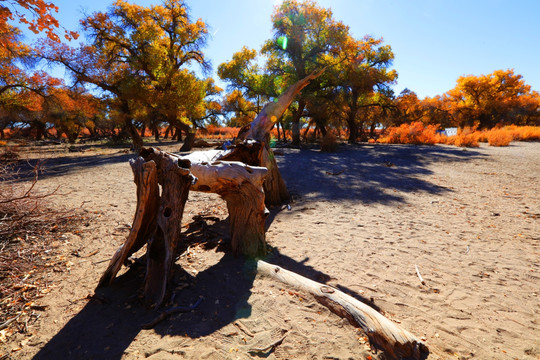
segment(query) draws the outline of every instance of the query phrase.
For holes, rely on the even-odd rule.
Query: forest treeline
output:
[[[540,95],[511,69],[494,71],[489,74],[461,76],[454,87],[442,95],[420,99],[413,90],[407,89],[396,95],[392,89],[399,75],[392,67],[394,56],[391,46],[381,39],[368,36],[358,39],[352,36],[347,25],[334,18],[331,9],[322,8],[314,1],[287,0],[275,8],[272,16],[273,36],[259,49],[239,48],[230,61],[217,65],[217,75],[228,87],[222,90],[210,76],[210,62],[203,51],[209,39],[207,23],[190,18],[188,5],[183,0],[165,0],[161,4],[145,7],[118,0],[105,11],[91,14],[80,20],[85,40],[75,46],[60,39],[74,40],[79,34],[64,29],[53,16],[56,6],[43,0],[8,0],[0,4],[0,136],[63,137],[74,143],[79,136],[131,138],[136,148],[142,146],[142,136],[149,131],[157,138],[164,135],[185,141],[187,150],[194,140],[197,129],[219,125],[239,127],[249,123],[266,103],[274,100],[290,85],[314,71],[325,68],[324,73],[306,87],[278,122],[278,129],[287,130],[293,144],[301,143],[301,129],[311,129],[322,136],[330,132],[344,133],[349,142],[374,140],[381,135],[381,129],[422,127],[432,129],[449,127],[487,129],[509,125],[540,126]],[[35,66],[44,63],[64,67],[69,75],[69,81],[53,77]],[[36,33],[44,33],[44,39],[32,45],[23,41],[21,29],[24,25]],[[394,129],[382,134],[388,138]]]

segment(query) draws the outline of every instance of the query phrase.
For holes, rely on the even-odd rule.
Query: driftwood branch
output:
[[[272,264],[258,260],[257,265],[258,273],[271,277],[299,289],[310,293],[321,303],[338,315],[346,318],[355,326],[362,328],[367,335],[371,343],[383,349],[388,357],[394,359],[410,358],[415,359],[424,359],[429,352],[426,345],[409,332],[403,329],[367,305],[333,287],[316,282]]]
[[[155,232],[155,223],[160,201],[156,163],[153,161],[147,162],[141,157],[129,161],[134,175],[134,181],[137,187],[137,206],[132,226],[129,235],[125,242],[115,253],[99,282],[98,287],[110,285],[121,267],[130,256],[144,246],[147,240]]]

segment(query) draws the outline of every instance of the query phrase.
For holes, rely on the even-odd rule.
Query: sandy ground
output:
[[[431,352],[429,359],[540,359],[540,143],[514,143],[506,148],[483,147],[470,149],[442,146],[364,145],[353,147],[343,145],[338,153],[326,154],[314,149],[285,149],[277,161],[294,199],[290,209],[274,209],[268,220],[267,241],[276,249],[267,260],[316,280],[335,286],[360,299],[369,299],[388,317],[425,341]],[[145,268],[136,264],[119,276],[115,283],[89,300],[108,260],[126,238],[135,208],[135,187],[127,160],[132,156],[115,149],[94,148],[82,153],[57,152],[45,147],[26,154],[30,160],[50,156],[39,187],[45,192],[59,185],[68,195],[56,199],[58,205],[84,208],[90,216],[80,232],[60,235],[59,248],[69,262],[69,271],[51,274],[52,291],[38,301],[48,309],[29,327],[30,337],[14,334],[3,350],[22,347],[9,356],[22,359],[240,359],[257,358],[280,359],[368,359],[385,358],[369,350],[363,334],[308,296],[269,279],[255,276],[252,263],[227,254],[228,225],[225,203],[215,196],[191,192],[184,215],[184,241],[192,246],[177,260],[171,295],[167,304],[190,305],[202,296],[204,300],[195,311],[174,315],[147,331],[141,326],[156,317],[158,312],[145,310],[138,298]],[[281,343],[267,353],[254,351],[285,337]],[[426,282],[422,286],[415,270],[415,264]]]

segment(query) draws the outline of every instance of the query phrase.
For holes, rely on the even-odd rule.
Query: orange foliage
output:
[[[197,137],[201,138],[212,139],[232,139],[236,137],[240,129],[241,128],[235,127],[221,127],[214,125],[207,125],[206,131],[202,131],[198,130],[197,133]]]
[[[21,23],[27,25],[29,30],[37,34],[44,31],[49,39],[59,43],[60,39],[56,31],[60,26],[57,19],[51,14],[58,11],[58,7],[52,3],[44,0],[8,0],[4,6],[4,2],[0,6],[0,31],[5,32],[8,20],[17,20]],[[69,40],[78,38],[78,34],[73,31],[64,30],[64,37]]]
[[[511,132],[506,129],[502,128],[497,129],[497,127],[486,132],[487,142],[488,142],[490,146],[508,146],[513,139],[513,136]]]
[[[540,141],[540,126],[522,126],[511,125],[501,128],[504,130],[512,134],[513,140],[520,141]]]
[[[414,122],[410,124],[403,124],[398,127],[391,127],[387,129],[387,134],[378,139],[378,143],[397,144],[429,144],[431,145],[442,142],[442,136],[437,133],[438,125],[429,125],[425,127],[421,122]]]
[[[463,147],[479,147],[479,141],[481,133],[475,130],[477,129],[475,128],[466,127],[458,130],[458,134],[454,136],[448,137],[445,139],[444,143],[448,145],[453,145]]]
[[[439,143],[464,147],[478,147],[480,142],[486,142],[493,146],[506,146],[512,141],[540,141],[540,126],[521,126],[511,125],[484,131],[480,131],[475,127],[466,127],[458,130],[458,135],[447,137],[436,132],[438,126],[429,125],[425,127],[421,122],[414,122],[410,124],[404,124],[398,127],[391,127],[386,130],[386,134],[376,141],[380,143],[397,144],[435,144]]]

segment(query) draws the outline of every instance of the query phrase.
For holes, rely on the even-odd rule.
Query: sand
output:
[[[386,316],[425,341],[431,351],[429,359],[540,359],[540,143],[514,143],[506,148],[484,147],[469,149],[445,146],[375,145],[342,146],[338,153],[320,153],[316,148],[285,149],[277,157],[281,171],[294,200],[290,208],[273,209],[268,220],[267,242],[275,249],[267,260],[320,282],[327,283],[375,306]],[[52,290],[37,302],[47,307],[39,319],[28,324],[29,336],[15,334],[1,347],[6,351],[21,347],[10,355],[14,358],[59,359],[247,359],[264,357],[270,359],[383,359],[383,354],[371,351],[363,334],[311,298],[271,279],[254,275],[253,263],[227,254],[228,227],[226,205],[217,196],[191,192],[184,215],[184,242],[191,244],[176,263],[173,289],[164,306],[193,304],[202,296],[201,305],[194,311],[174,315],[148,330],[140,328],[160,313],[144,309],[139,298],[145,267],[137,264],[122,272],[114,284],[93,296],[95,287],[112,254],[125,240],[135,211],[135,187],[128,161],[131,155],[116,149],[94,148],[82,153],[61,152],[55,147],[36,148],[25,155],[30,161],[50,156],[39,187],[44,192],[59,186],[68,195],[55,199],[57,206],[82,207],[89,217],[79,233],[58,234],[59,250],[70,263],[67,271],[51,274]],[[178,145],[162,144],[166,150],[178,149]],[[415,265],[426,283],[421,284]]]

